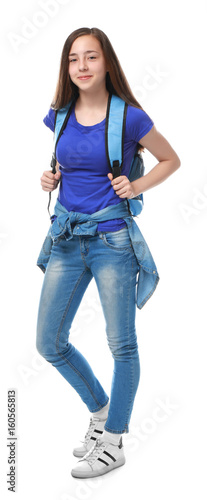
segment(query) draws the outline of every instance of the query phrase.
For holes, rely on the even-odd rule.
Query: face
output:
[[[73,43],[70,50],[69,55],[69,74],[72,81],[80,90],[96,90],[100,89],[101,86],[105,86],[105,81],[106,73],[107,69],[103,52],[100,43],[94,36],[90,35],[85,35],[76,39]]]

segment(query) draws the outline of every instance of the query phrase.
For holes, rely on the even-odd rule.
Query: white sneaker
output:
[[[79,460],[75,468],[71,472],[72,476],[78,478],[87,478],[96,477],[107,473],[116,468],[121,466],[125,464],[125,459],[122,441],[122,437],[121,436],[119,445],[115,445],[101,439],[97,439],[92,448],[83,458]]]
[[[82,446],[78,447],[73,450],[73,455],[77,457],[84,457],[88,451],[92,448],[97,439],[103,434],[105,424],[107,419],[102,420],[98,418],[94,417],[92,418],[91,416],[89,427],[87,433],[86,433],[84,441],[80,441],[84,444]]]

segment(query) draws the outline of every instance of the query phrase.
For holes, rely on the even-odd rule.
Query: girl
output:
[[[37,329],[37,348],[40,354],[57,369],[79,394],[91,414],[89,427],[82,444],[72,452],[80,459],[72,471],[73,477],[86,478],[102,475],[125,463],[122,434],[127,432],[140,375],[140,368],[135,323],[137,273],[139,276],[137,305],[140,309],[152,293],[159,279],[155,264],[146,243],[130,213],[127,200],[133,198],[164,181],[180,166],[180,159],[165,138],[157,131],[153,122],[134,97],[110,41],[102,31],[96,28],[81,28],[70,34],[63,47],[58,82],[53,102],[44,122],[53,132],[55,125],[55,110],[59,110],[72,100],[72,110],[66,126],[58,142],[56,153],[57,157],[56,174],[46,170],[41,177],[42,190],[50,192],[60,183],[59,192],[51,227],[43,247],[46,260],[39,258],[38,265],[46,271],[40,300]],[[114,360],[114,368],[110,399],[82,354],[68,340],[69,330],[87,287],[93,276],[97,286],[106,322],[107,341]],[[124,159],[121,175],[114,178],[108,166],[105,148],[105,131],[106,113],[112,95],[120,97],[128,104],[124,140]],[[129,182],[129,170],[134,152],[146,147],[159,162],[147,175]]]

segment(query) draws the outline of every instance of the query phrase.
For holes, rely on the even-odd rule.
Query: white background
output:
[[[8,456],[7,439],[7,389],[16,389],[17,445],[16,499],[25,500],[71,500],[116,498],[125,499],[132,492],[140,499],[206,498],[206,391],[206,214],[207,210],[206,139],[206,6],[204,1],[164,0],[138,2],[65,0],[17,1],[4,2],[4,15],[1,19],[3,52],[1,66],[1,204],[0,212],[1,296],[1,484],[2,498],[8,499],[13,494],[7,491]],[[137,222],[151,250],[160,274],[160,282],[154,295],[141,311],[137,310],[137,330],[141,367],[141,376],[131,421],[130,434],[124,437],[126,466],[98,479],[80,481],[72,478],[69,472],[76,462],[71,450],[84,435],[88,425],[88,411],[74,391],[54,368],[39,356],[35,348],[36,318],[43,275],[36,265],[36,260],[49,225],[47,210],[48,195],[40,189],[40,176],[49,165],[53,144],[52,134],[41,121],[48,111],[55,89],[63,43],[72,31],[83,26],[100,28],[107,34],[115,50],[135,96],[180,157],[182,167],[163,184],[145,193],[145,209]],[[85,354],[104,387],[109,393],[113,366],[105,335],[105,325],[95,285],[90,283],[71,332],[71,341]],[[158,161],[146,151],[144,158],[147,172]],[[14,35],[23,37],[19,44],[10,41]],[[30,22],[30,38],[25,37],[25,26]],[[46,13],[44,4],[50,5],[50,13]],[[159,422],[156,415],[163,416]]]

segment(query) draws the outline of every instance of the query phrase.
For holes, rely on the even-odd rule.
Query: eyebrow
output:
[[[88,53],[94,52],[99,53],[97,51],[93,50],[88,50],[84,52],[85,54]],[[70,56],[79,55],[77,53],[73,53],[69,54],[69,58]]]

